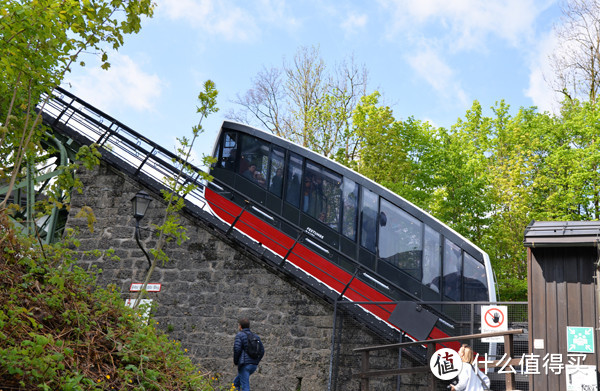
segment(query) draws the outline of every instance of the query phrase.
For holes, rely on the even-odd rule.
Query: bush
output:
[[[137,312],[125,306],[114,286],[106,289],[96,286],[94,275],[83,270],[75,264],[72,248],[74,241],[41,246],[30,238],[19,237],[10,226],[4,212],[0,210],[0,388],[15,388],[35,390],[217,390],[215,378],[197,368],[183,352],[178,342],[169,341],[152,320],[145,322]]]

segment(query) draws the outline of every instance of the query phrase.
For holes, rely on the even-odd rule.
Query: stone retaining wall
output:
[[[322,299],[304,290],[294,282],[268,268],[259,260],[248,257],[215,235],[200,223],[182,218],[190,239],[181,246],[169,245],[167,253],[172,261],[155,269],[151,282],[163,284],[160,293],[148,293],[156,305],[154,321],[185,349],[205,369],[221,376],[224,385],[232,380],[237,371],[232,362],[232,343],[237,330],[237,318],[247,317],[251,320],[251,328],[261,336],[266,349],[265,357],[256,374],[252,376],[253,390],[327,391],[330,367],[333,321],[333,307]],[[83,206],[91,206],[97,219],[93,232],[88,232],[86,220],[70,218],[67,226],[80,229],[81,250],[113,248],[120,261],[81,257],[81,265],[86,268],[100,268],[99,281],[103,286],[113,282],[121,290],[124,299],[135,297],[129,290],[131,282],[142,282],[149,264],[134,239],[135,221],[132,215],[130,200],[142,187],[131,179],[103,164],[91,172],[79,172],[78,176],[84,184],[83,193],[73,193],[71,217]],[[336,380],[336,389],[346,391],[359,390],[359,382],[350,376],[360,368],[359,358],[350,351],[356,346],[383,343],[351,318],[344,318],[342,329],[346,336],[340,350],[340,364]],[[164,205],[157,194],[151,194],[154,200],[140,225],[145,229],[161,222],[164,212]],[[396,390],[395,379],[380,381],[373,389]],[[156,243],[150,231],[142,229],[143,243],[148,250]],[[410,377],[404,390],[419,389],[418,384],[424,385],[426,380]],[[393,366],[397,359],[393,355],[385,360]],[[361,337],[347,338],[358,333]]]

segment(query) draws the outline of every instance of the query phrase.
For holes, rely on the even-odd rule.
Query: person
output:
[[[242,174],[244,177],[254,182],[255,180],[256,164],[251,163],[248,167]]]
[[[478,376],[479,369],[472,364],[474,360],[474,356],[472,348],[468,344],[463,344],[459,350],[458,353],[463,363],[462,369],[458,376],[458,383],[455,385],[451,385],[451,391],[479,391],[487,389],[482,386],[482,380],[483,378],[489,390],[489,379],[486,375],[482,374]]]
[[[270,189],[272,190],[270,191],[281,198],[283,179],[283,172],[282,168],[277,168],[275,175],[273,176]]]
[[[266,186],[266,182],[265,178],[261,172],[257,171],[255,171],[254,174],[254,179],[255,183],[256,183],[262,187],[264,187]]]
[[[264,349],[261,349],[259,356],[255,358],[250,357],[247,352],[248,338],[248,332],[250,332],[250,322],[247,318],[243,318],[238,321],[238,328],[239,330],[234,340],[233,357],[234,363],[238,368],[238,373],[234,380],[233,384],[236,390],[246,391],[250,391],[250,383],[249,378],[256,370],[258,365],[264,354]]]

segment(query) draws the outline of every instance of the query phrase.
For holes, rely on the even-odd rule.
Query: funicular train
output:
[[[352,170],[314,152],[269,133],[242,124],[224,121],[212,153],[217,162],[209,170],[214,179],[205,191],[205,196],[219,217],[231,224],[243,220],[237,227],[255,240],[329,288],[356,302],[370,301],[379,302],[405,300],[425,302],[496,301],[495,285],[488,255],[459,234],[408,201]],[[431,339],[452,335],[452,325],[441,316],[442,323],[438,322],[429,335]],[[387,322],[394,307],[364,305],[365,310]],[[306,234],[298,244],[298,227]],[[253,204],[249,210],[243,209],[249,200]],[[347,284],[353,288],[344,291]]]

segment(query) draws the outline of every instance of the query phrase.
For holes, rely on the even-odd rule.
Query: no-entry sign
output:
[[[501,331],[508,331],[507,310],[507,306],[481,306],[481,333],[487,333]],[[503,342],[504,340],[503,336],[494,337],[482,338],[482,342]]]

